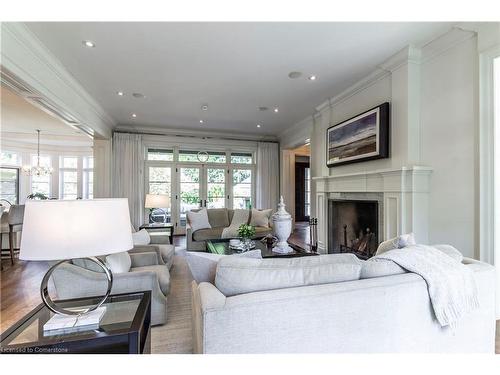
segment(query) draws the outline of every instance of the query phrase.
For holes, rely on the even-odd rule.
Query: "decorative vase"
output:
[[[293,252],[293,249],[288,245],[287,241],[291,234],[292,228],[292,218],[290,214],[286,212],[283,198],[281,195],[280,201],[277,212],[274,213],[272,217],[273,223],[273,231],[274,235],[278,240],[277,244],[272,250],[279,253],[288,253]]]

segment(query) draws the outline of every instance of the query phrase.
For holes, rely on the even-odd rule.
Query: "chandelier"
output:
[[[32,176],[46,176],[52,174],[53,169],[50,167],[41,166],[40,163],[40,134],[41,130],[37,129],[37,164],[36,166],[32,166],[28,165],[27,166],[23,166],[22,171],[26,174]]]

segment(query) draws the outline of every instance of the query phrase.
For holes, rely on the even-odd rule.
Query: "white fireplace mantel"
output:
[[[428,195],[430,187],[431,168],[423,166],[406,166],[402,168],[367,171],[326,176],[312,177],[316,185],[316,201],[318,224],[318,244],[321,252],[327,252],[328,246],[327,230],[328,210],[328,199],[336,193],[347,193],[354,194],[359,193],[360,199],[363,199],[363,194],[370,193],[378,193],[382,195],[383,203],[383,232],[380,236],[380,240],[391,238],[403,233],[414,232],[419,243],[428,243]]]

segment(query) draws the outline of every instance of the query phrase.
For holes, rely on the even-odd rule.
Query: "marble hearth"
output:
[[[319,177],[313,177],[316,187],[315,201],[316,205],[316,215],[318,219],[318,245],[320,252],[326,253],[329,246],[328,230],[329,210],[329,200],[365,200],[378,202],[378,238],[379,242],[403,233],[414,232],[418,243],[428,243],[428,221],[429,209],[428,205],[429,185],[432,168],[420,166],[411,166],[398,169],[370,171]]]

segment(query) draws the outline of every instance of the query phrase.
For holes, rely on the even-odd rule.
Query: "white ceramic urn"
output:
[[[274,236],[278,239],[278,242],[273,249],[274,252],[283,253],[288,253],[293,252],[293,249],[288,245],[287,241],[291,234],[292,228],[292,218],[290,214],[285,210],[285,206],[282,195],[280,198],[280,202],[278,205],[278,210],[272,216]]]

